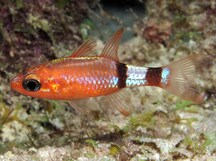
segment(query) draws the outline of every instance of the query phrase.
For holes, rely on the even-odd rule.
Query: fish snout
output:
[[[17,91],[20,87],[22,83],[21,84],[22,79],[21,81],[21,76],[19,75],[13,78],[12,79],[10,83],[11,89]]]

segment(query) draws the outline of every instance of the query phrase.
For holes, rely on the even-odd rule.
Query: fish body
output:
[[[104,58],[94,57],[82,57],[78,58],[70,58],[58,59],[54,61],[50,62],[46,64],[43,64],[35,69],[34,72],[27,72],[29,77],[34,77],[35,74],[39,78],[37,79],[41,84],[40,90],[38,92],[34,92],[26,90],[19,84],[17,86],[17,90],[20,86],[20,93],[24,93],[29,96],[43,98],[61,100],[83,99],[85,98],[101,96],[110,94],[118,90],[118,74],[116,68],[116,62],[112,60]],[[15,86],[11,88],[16,88]]]
[[[127,65],[118,61],[117,51],[123,30],[119,29],[114,35],[106,44],[100,56],[88,56],[93,53],[95,49],[95,42],[91,39],[82,44],[77,50],[75,50],[71,56],[54,60],[28,69],[11,80],[11,88],[16,91],[25,95],[40,98],[59,100],[73,100],[90,98],[91,97],[106,96],[111,99],[108,100],[116,103],[117,109],[127,116],[127,112],[121,108],[122,104],[119,103],[118,92],[127,87],[142,86],[155,86],[160,87],[184,99],[199,103],[203,101],[205,97],[205,95],[199,93],[191,83],[194,77],[193,74],[203,60],[205,60],[203,55],[193,55],[179,60],[165,66],[153,68],[140,67],[131,65]]]

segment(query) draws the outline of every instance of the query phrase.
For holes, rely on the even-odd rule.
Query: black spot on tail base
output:
[[[117,69],[118,81],[118,85],[117,83],[118,87],[118,88],[122,88],[126,87],[127,72],[127,68],[126,64],[121,63],[117,63],[116,65]]]
[[[147,84],[150,86],[160,86],[161,80],[161,76],[162,68],[160,67],[156,68],[148,68],[148,70],[146,74]]]

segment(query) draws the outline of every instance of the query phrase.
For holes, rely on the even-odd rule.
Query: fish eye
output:
[[[23,88],[29,91],[38,91],[39,90],[41,86],[40,82],[34,79],[27,79],[23,81]]]

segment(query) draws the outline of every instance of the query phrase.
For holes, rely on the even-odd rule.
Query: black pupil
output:
[[[23,83],[24,90],[25,89],[29,91],[35,91],[39,90],[41,86],[40,82],[34,79],[27,79],[29,80],[24,80]]]

